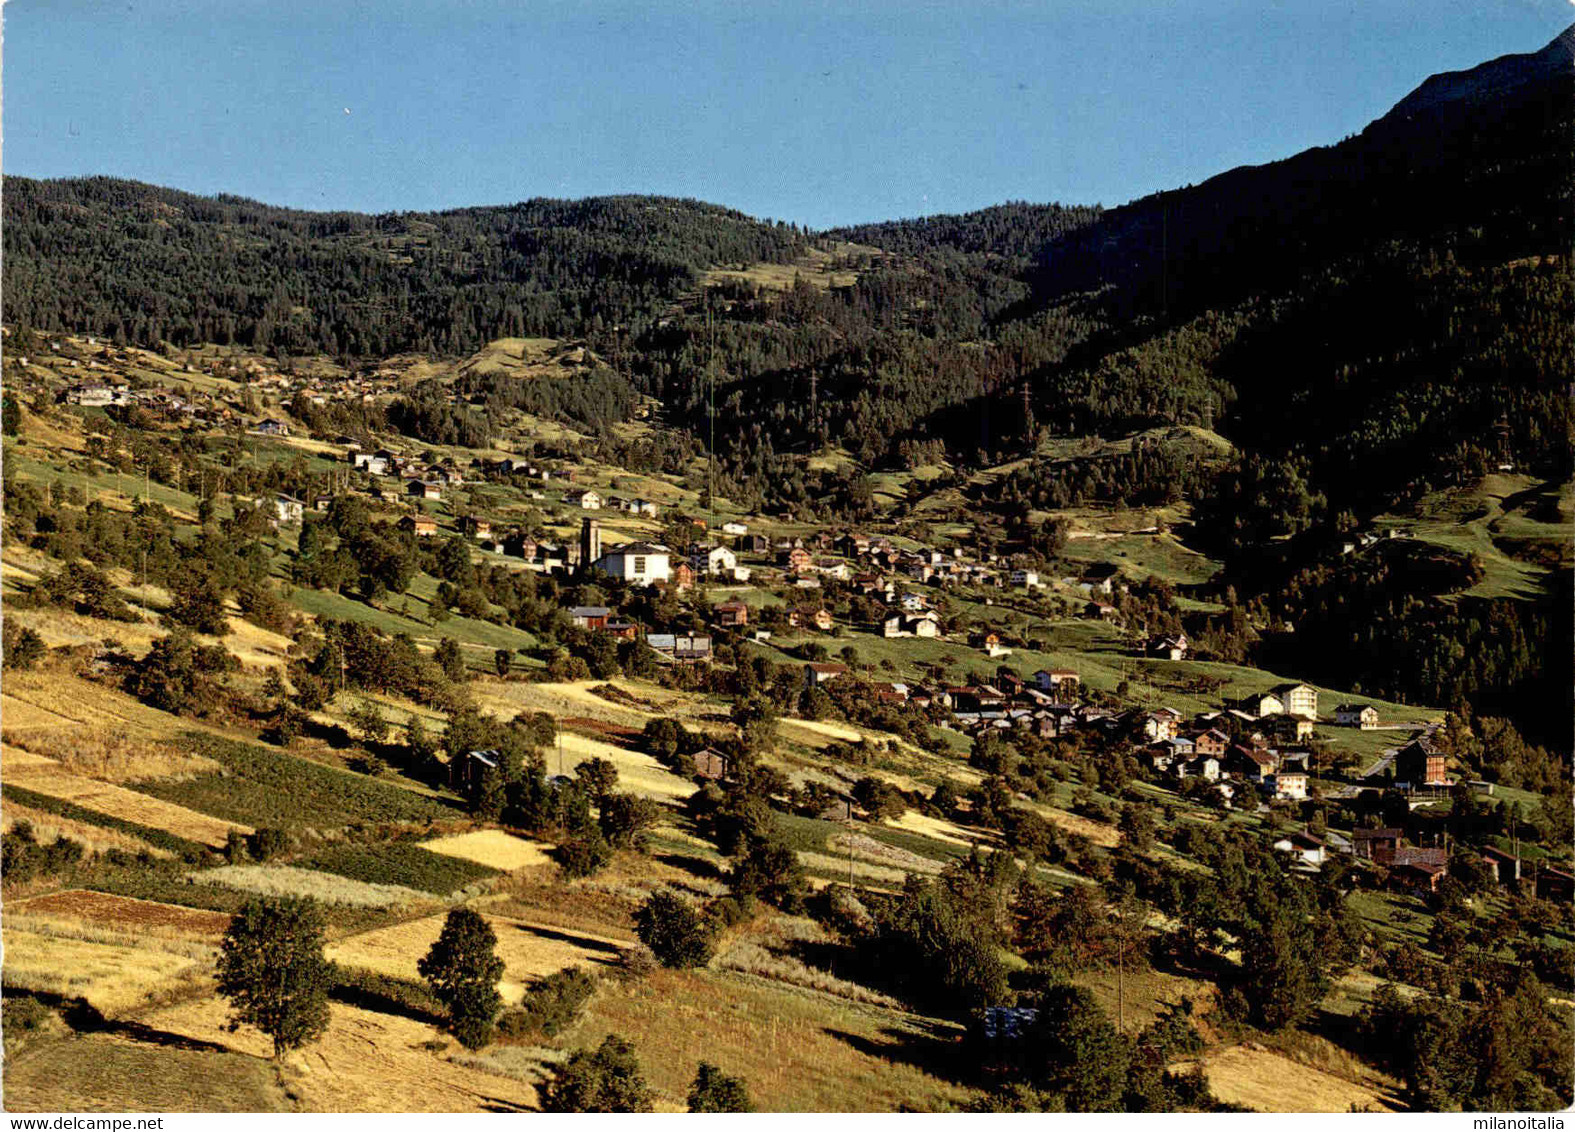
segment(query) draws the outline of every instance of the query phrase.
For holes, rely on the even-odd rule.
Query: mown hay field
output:
[[[1244,1045],[1229,1048],[1206,1059],[1205,1069],[1212,1091],[1223,1100],[1267,1112],[1349,1112],[1354,1107],[1388,1112],[1391,1107],[1382,1094],[1374,1089],[1299,1063],[1280,1054],[1264,1049]]]
[[[291,1107],[269,1063],[258,1058],[212,1048],[177,1048],[172,1045],[144,1043],[114,1034],[90,1033],[33,1043],[5,1061],[4,1106],[8,1112],[288,1112]]]
[[[420,847],[429,852],[460,859],[505,872],[553,863],[548,853],[550,847],[544,843],[518,837],[500,830],[476,830],[421,842]]]
[[[523,1082],[460,1065],[423,1046],[440,1040],[450,1054],[464,1052],[431,1025],[399,1016],[369,1011],[335,1002],[330,1005],[330,1025],[320,1039],[287,1056],[285,1075],[303,1110],[319,1112],[449,1112],[518,1111],[535,1107],[535,1090]],[[271,1042],[258,1031],[244,1026],[233,1034],[228,1030],[226,1005],[216,997],[151,1012],[141,1020],[156,1030],[243,1053],[259,1060],[271,1057]]]
[[[9,922],[0,934],[4,944],[4,982],[9,987],[72,998],[82,998],[108,1017],[145,1005],[182,984],[193,984],[211,971],[212,959],[202,949],[170,940],[168,944],[154,937],[125,935],[120,943],[102,942],[13,927]],[[167,945],[189,953],[183,954],[162,948]]]
[[[611,963],[617,958],[619,946],[616,942],[562,929],[529,924],[523,921],[488,915],[487,919],[499,938],[496,953],[505,963],[505,974],[498,987],[507,1002],[518,1003],[530,982],[570,966],[583,965],[593,968]],[[328,947],[327,956],[337,962],[403,978],[420,978],[417,964],[440,934],[446,916],[439,914],[344,938]]]
[[[252,827],[241,822],[220,819],[179,804],[120,786],[71,773],[55,760],[0,745],[0,770],[7,785],[14,785],[134,824],[165,831],[177,837],[211,846],[222,846],[232,828],[250,834]]]

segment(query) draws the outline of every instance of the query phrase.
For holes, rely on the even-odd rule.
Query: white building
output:
[[[722,546],[707,547],[702,546],[696,548],[691,555],[691,565],[698,573],[711,574],[730,574],[737,568],[737,555],[729,548]]]
[[[605,553],[592,564],[593,568],[614,577],[620,578],[634,585],[648,585],[658,581],[667,582],[671,577],[671,551],[665,546],[649,543],[631,543],[616,547]]]
[[[1011,584],[1015,587],[1038,588],[1041,584],[1037,572],[1023,569],[1013,570],[1011,577]]]
[[[564,497],[564,502],[571,506],[576,506],[586,510],[600,510],[603,503],[602,497],[592,489],[567,493]]]
[[[731,535],[743,535],[747,533],[748,529],[747,524],[736,521],[728,521],[723,524],[721,528],[723,533]]]
[[[274,505],[277,524],[302,523],[304,515],[304,504],[300,500],[283,493],[274,496]]]
[[[1335,721],[1337,725],[1355,727],[1364,730],[1376,729],[1379,722],[1379,713],[1371,705],[1359,704],[1342,704],[1335,708]]]

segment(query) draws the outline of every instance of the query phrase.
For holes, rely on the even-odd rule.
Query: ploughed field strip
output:
[[[168,929],[195,936],[221,936],[229,925],[231,918],[229,914],[87,890],[75,889],[41,895],[9,903],[6,908],[9,914],[81,920],[86,923],[132,930],[152,928]]]

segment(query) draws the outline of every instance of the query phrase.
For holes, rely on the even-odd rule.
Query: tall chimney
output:
[[[588,573],[594,562],[602,556],[599,519],[587,517],[582,520],[580,543],[580,573]]]

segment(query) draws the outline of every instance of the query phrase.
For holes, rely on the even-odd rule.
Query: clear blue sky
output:
[[[888,0],[730,0],[569,2],[565,0],[305,0],[15,0],[4,7],[4,170],[36,178],[107,173],[204,193],[232,192],[281,205],[373,211],[435,208],[624,192],[686,195],[816,227],[976,208],[1010,199],[1112,204],[1345,137],[1382,113],[1429,74],[1544,46],[1575,16],[1568,0],[977,0],[942,3]]]

